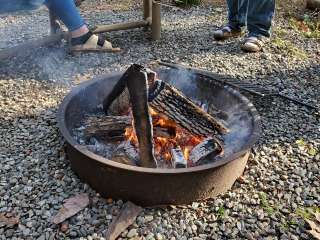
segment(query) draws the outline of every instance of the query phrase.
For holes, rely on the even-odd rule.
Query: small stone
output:
[[[157,233],[155,238],[157,239],[155,240],[163,240],[164,239],[162,235],[159,233]]]
[[[137,229],[134,228],[132,229],[127,233],[127,237],[130,238],[134,237],[138,235]]]
[[[153,220],[153,216],[151,215],[147,215],[143,218],[145,218],[145,222],[147,222],[147,223],[152,221]]]

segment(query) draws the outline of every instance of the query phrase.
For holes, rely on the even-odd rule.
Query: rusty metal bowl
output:
[[[260,119],[256,110],[249,100],[237,91],[226,86],[222,86],[215,82],[205,81],[195,75],[187,77],[176,70],[159,70],[160,78],[178,87],[189,97],[200,102],[213,100],[218,108],[239,116],[242,122],[241,128],[245,127],[248,130],[246,134],[229,136],[231,140],[228,147],[233,151],[218,159],[213,159],[204,165],[183,169],[156,169],[131,166],[111,161],[88,150],[85,146],[78,144],[72,134],[72,130],[79,125],[85,114],[97,112],[102,101],[109,93],[122,74],[118,72],[106,75],[94,80],[83,83],[69,93],[62,102],[58,112],[58,122],[60,130],[67,143],[66,152],[72,168],[77,174],[81,180],[87,183],[104,197],[110,197],[117,199],[129,200],[142,206],[150,206],[172,204],[184,204],[213,197],[230,189],[235,181],[244,171],[248,158],[250,150],[260,135]],[[237,142],[232,141],[237,138]]]

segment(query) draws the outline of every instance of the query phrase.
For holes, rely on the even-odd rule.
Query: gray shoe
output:
[[[226,26],[220,29],[215,31],[214,34],[214,39],[217,40],[225,40],[230,38],[237,37],[241,36],[242,32],[241,30],[235,30],[228,26]]]

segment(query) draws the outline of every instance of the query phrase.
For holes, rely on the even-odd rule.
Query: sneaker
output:
[[[215,31],[214,34],[214,39],[217,40],[225,40],[229,38],[236,37],[237,37],[241,36],[242,32],[241,30],[235,30],[230,27],[230,26],[226,26],[220,29]]]

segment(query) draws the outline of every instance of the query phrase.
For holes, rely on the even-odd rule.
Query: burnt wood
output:
[[[187,97],[184,94],[174,87],[163,81],[158,80],[152,90],[153,90],[151,94],[149,94],[149,101],[150,106],[158,112],[165,115],[172,120],[188,131],[196,135],[203,136],[207,136],[219,134],[224,134],[229,131],[227,127],[219,120],[213,117],[195,104]]]
[[[132,120],[130,117],[126,116],[90,116],[85,120],[85,124],[86,128],[84,132],[85,136],[85,138],[89,140],[89,139],[93,137],[97,139],[97,140],[109,142],[119,141],[123,141],[125,138],[125,129],[130,126],[132,125]]]
[[[152,121],[151,116],[149,112],[148,101],[148,86],[147,73],[145,68],[136,64],[134,64],[125,72],[127,85],[129,92],[130,98],[130,102],[132,106],[132,112],[134,120],[134,126],[139,143],[140,165],[144,167],[156,167],[156,163],[154,155]]]
[[[222,155],[224,151],[221,143],[216,138],[212,137],[206,139],[193,148],[190,153],[189,160],[195,165],[200,161],[205,158],[209,156],[216,155],[214,156],[221,155]]]
[[[129,165],[137,166],[137,164],[139,161],[139,155],[135,148],[130,142],[131,141],[124,141],[116,148],[111,159],[113,161]]]
[[[173,148],[171,151],[171,161],[174,168],[186,168],[187,166],[187,161],[184,156],[180,148]]]

